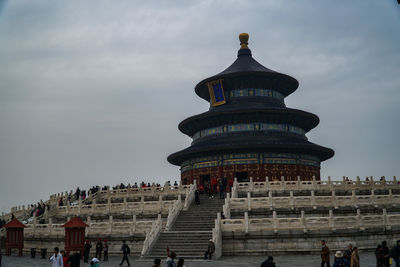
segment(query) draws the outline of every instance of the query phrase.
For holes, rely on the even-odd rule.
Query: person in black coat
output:
[[[392,249],[390,253],[390,256],[394,259],[395,263],[395,265],[396,267],[400,267],[400,240],[398,240],[396,244]]]
[[[273,258],[274,257],[270,256],[263,262],[262,261],[261,267],[276,267],[275,262],[274,264]]]
[[[101,240],[102,239],[99,239],[96,245],[96,258],[101,259],[101,254],[103,250],[103,244]]]
[[[196,205],[200,205],[200,194],[198,190],[196,190],[195,193],[195,203]]]
[[[90,250],[92,246],[89,240],[86,240],[86,242],[84,246],[84,263],[88,263],[89,256],[90,252]]]

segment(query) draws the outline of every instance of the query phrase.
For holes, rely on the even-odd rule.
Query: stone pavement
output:
[[[228,258],[226,257],[220,260],[216,261],[190,260],[192,261],[185,261],[185,267],[201,267],[218,266],[222,267],[253,266],[259,266],[265,257],[259,256],[254,256],[248,257],[242,256],[244,257],[234,257]],[[320,266],[320,260],[319,255],[302,254],[304,255],[280,255],[274,257],[277,267],[307,266],[308,267],[313,266],[317,267]],[[52,265],[46,260],[37,258],[33,259],[26,256],[21,258],[16,256],[7,257],[3,255],[2,267],[7,267],[46,266],[48,267]],[[373,252],[365,252],[360,254],[361,262],[361,267],[371,267],[376,266],[375,257]],[[130,258],[132,267],[151,267],[154,263],[150,260],[143,260]],[[107,262],[101,262],[100,267],[118,267],[120,262],[120,258],[113,257]],[[90,265],[82,262],[80,267],[85,267]],[[162,259],[162,262],[161,266],[165,266],[165,259]],[[124,266],[128,266],[125,263]]]

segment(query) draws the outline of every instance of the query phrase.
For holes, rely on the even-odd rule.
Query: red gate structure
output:
[[[19,256],[22,256],[22,250],[24,247],[24,229],[26,226],[19,221],[19,220],[15,218],[3,226],[6,228],[6,255],[9,256],[11,255],[11,249],[13,248],[17,248],[19,252]]]
[[[84,246],[85,238],[85,228],[89,226],[83,222],[79,217],[74,217],[69,221],[62,226],[65,227],[65,249],[67,253],[71,252],[72,251],[80,251],[82,257],[83,255]]]

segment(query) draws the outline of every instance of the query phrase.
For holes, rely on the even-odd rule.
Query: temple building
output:
[[[239,182],[246,181],[251,177],[255,181],[265,181],[267,176],[270,181],[280,180],[283,175],[285,180],[303,180],[320,179],[320,164],[334,155],[334,150],[307,141],[306,133],[318,125],[320,119],[315,114],[295,109],[287,108],[284,101],[286,97],[295,91],[299,85],[298,81],[294,78],[267,68],[253,59],[251,51],[248,47],[248,34],[242,33],[239,37],[241,44],[236,61],[225,70],[198,83],[195,88],[196,94],[210,103],[209,111],[187,118],[179,124],[179,130],[193,139],[190,147],[172,154],[167,158],[170,163],[181,167],[181,179],[184,184],[191,184],[195,178],[198,182],[203,183],[213,177],[232,179],[236,177]]]

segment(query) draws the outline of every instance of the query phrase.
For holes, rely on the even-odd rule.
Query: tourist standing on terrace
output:
[[[390,266],[390,251],[387,245],[387,243],[388,242],[384,241],[382,243],[382,250],[385,260],[385,266]]]
[[[63,258],[61,254],[59,252],[59,248],[57,247],[54,248],[54,253],[49,259],[49,260],[52,264],[52,267],[63,267]]]
[[[386,267],[385,254],[384,256],[383,247],[381,244],[379,244],[376,249],[375,252],[376,257],[377,267]]]
[[[324,267],[326,263],[326,265],[328,267],[330,267],[330,251],[328,247],[326,245],[325,240],[321,240],[321,246],[322,244],[321,251],[321,267]]]
[[[108,261],[108,245],[107,240],[104,240],[104,261]]]
[[[351,260],[353,249],[352,244],[349,244],[347,248],[347,251],[346,249],[344,253],[344,257],[349,263]]]
[[[90,252],[90,249],[92,246],[89,240],[86,240],[86,242],[84,246],[84,263],[88,263],[89,256]]]
[[[99,259],[101,258],[101,253],[103,250],[103,244],[101,240],[102,239],[98,239],[98,241],[96,245],[96,255],[95,257]]]
[[[125,240],[123,240],[123,244],[122,245],[121,250],[123,253],[123,257],[121,263],[118,265],[121,265],[121,267],[125,260],[127,262],[128,266],[130,266],[130,262],[129,261],[128,256],[130,253],[130,249],[128,245],[127,245]]]
[[[356,247],[354,247],[351,258],[351,263],[350,267],[360,267],[360,261],[358,252],[358,248]]]
[[[396,267],[400,267],[400,258],[399,260],[400,254],[400,240],[398,240],[396,244],[392,249],[390,255],[394,260],[395,261],[395,265]]]
[[[211,186],[212,192],[214,195],[217,191],[217,180],[215,177],[211,179]]]
[[[196,205],[200,205],[200,195],[199,190],[196,189],[195,194],[195,203]]]
[[[275,262],[274,264],[273,258],[274,257],[270,256],[261,264],[261,267],[276,267]]]

